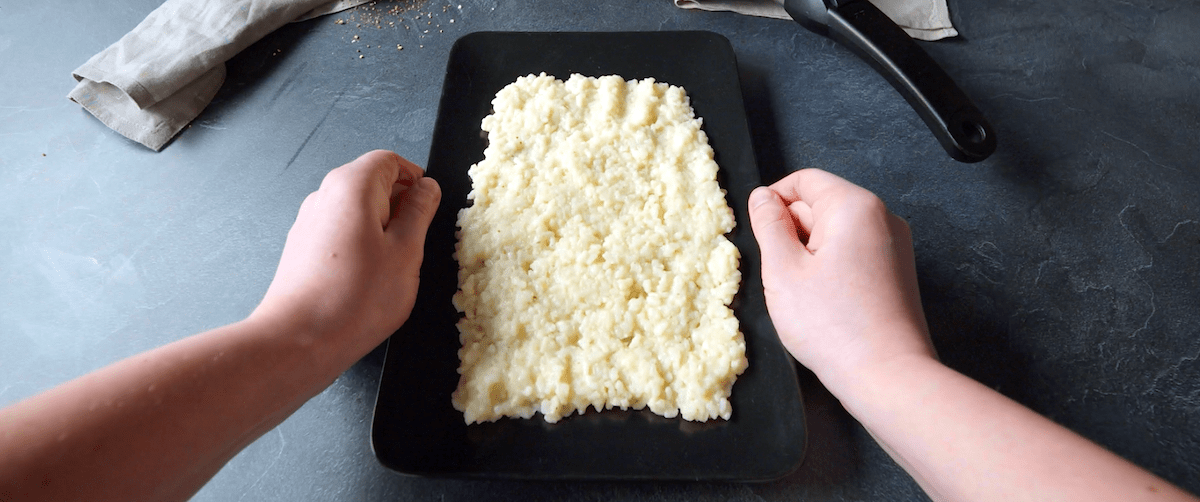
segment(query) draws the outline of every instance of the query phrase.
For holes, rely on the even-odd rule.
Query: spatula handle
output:
[[[980,111],[941,67],[899,27],[867,0],[851,0],[843,2],[826,2],[837,5],[829,8],[828,34],[857,52],[874,66],[904,97],[922,118],[951,157],[961,162],[978,162],[990,156],[996,148],[996,136],[994,130]]]

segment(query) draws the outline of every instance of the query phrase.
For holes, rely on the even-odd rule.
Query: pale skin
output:
[[[331,172],[302,205],[288,237],[276,275],[260,305],[241,322],[196,335],[113,364],[0,411],[0,499],[28,501],[72,500],[157,501],[187,500],[236,453],[281,422],[404,323],[415,300],[425,232],[440,200],[440,189],[420,168],[391,152],[375,151]]]
[[[302,205],[288,237],[276,275],[260,305],[243,321],[190,337],[122,361],[0,410],[0,496],[23,500],[187,500],[242,448],[273,428],[404,323],[414,304],[425,232],[440,200],[440,188],[414,165],[391,152],[375,151],[331,172]],[[1196,500],[1176,488],[937,362],[919,302],[909,229],[871,193],[823,171],[805,169],[751,195],[751,224],[761,247],[768,308],[785,347],[820,379],[935,500]]]
[[[784,345],[799,362],[810,368],[847,409],[935,501],[1196,501],[1191,495],[988,388],[941,364],[937,359],[920,304],[909,225],[889,212],[877,196],[832,174],[812,169],[796,172],[769,187],[755,189],[749,200],[751,223],[761,249],[763,278],[768,310]]]

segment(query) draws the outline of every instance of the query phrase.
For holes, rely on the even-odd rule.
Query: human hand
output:
[[[934,357],[919,297],[910,231],[905,221],[889,212],[878,196],[835,175],[813,168],[793,173],[769,187],[758,187],[749,197],[751,227],[761,248],[763,281],[768,311],[784,346],[834,392],[844,379],[862,368],[881,365],[894,358],[910,356]]]
[[[251,317],[281,323],[295,333],[310,334],[340,350],[346,350],[352,362],[368,352],[401,326],[408,317],[415,302],[426,231],[440,201],[441,191],[435,180],[423,177],[422,169],[391,151],[375,150],[328,173],[317,190],[305,199],[287,238],[277,272],[263,300]]]

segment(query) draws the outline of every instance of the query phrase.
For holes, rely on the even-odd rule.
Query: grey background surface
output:
[[[551,31],[710,30],[728,37],[734,46],[761,171],[766,181],[803,167],[822,167],[875,191],[913,226],[921,289],[936,346],[946,363],[1192,492],[1200,492],[1200,179],[1196,161],[1200,137],[1200,6],[1192,2],[1098,0],[949,2],[961,38],[923,45],[984,111],[998,132],[999,150],[983,164],[965,165],[949,160],[915,113],[881,77],[847,50],[785,21],[676,10],[668,0],[468,0],[385,3],[282,28],[230,61],[228,79],[211,107],[159,154],[115,134],[66,98],[72,69],[134,27],[159,2],[146,0],[104,6],[88,2],[0,2],[0,351],[0,405],[6,405],[121,358],[247,316],[266,289],[295,211],[328,170],[372,148],[390,148],[421,164],[427,158],[446,57],[454,39],[483,30]],[[280,426],[242,452],[196,496],[196,500],[921,500],[924,495],[808,373],[800,377],[808,400],[809,456],[797,473],[767,484],[489,482],[421,479],[394,474],[377,464],[369,447],[369,425],[382,354],[376,350]]]

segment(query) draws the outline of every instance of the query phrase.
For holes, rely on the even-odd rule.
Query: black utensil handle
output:
[[[852,48],[875,66],[917,111],[951,157],[961,162],[978,162],[990,156],[996,148],[996,139],[994,131],[981,112],[941,67],[899,27],[867,0],[850,0],[830,9],[828,23],[830,36]]]

